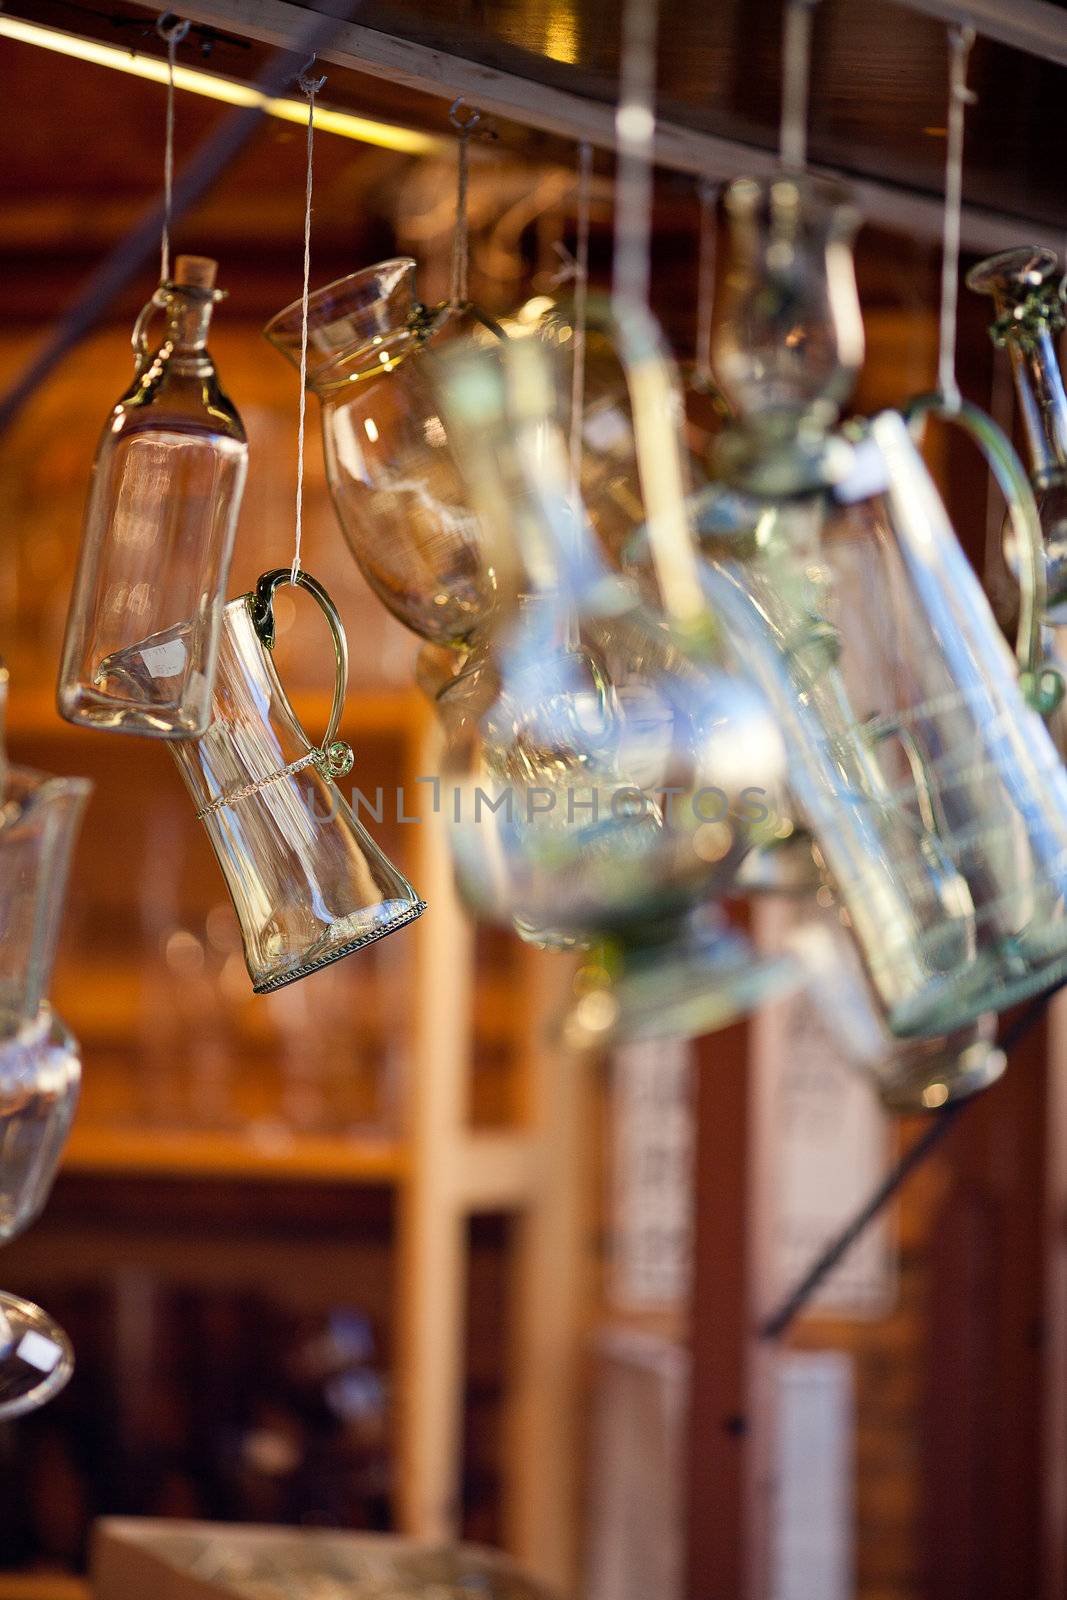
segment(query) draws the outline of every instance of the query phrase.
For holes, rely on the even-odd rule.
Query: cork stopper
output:
[[[173,281],[176,285],[208,290],[214,289],[219,264],[211,258],[189,255],[180,255],[176,258]]]

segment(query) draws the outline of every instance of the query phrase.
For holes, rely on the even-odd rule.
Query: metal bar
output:
[[[560,137],[612,152],[616,149],[615,104],[594,100],[352,22],[340,28],[321,57],[348,69],[383,78],[425,94],[452,101],[458,94],[484,111]],[[654,156],[659,166],[721,183],[742,173],[760,178],[778,169],[777,151],[690,129],[669,121],[657,121]],[[811,170],[847,181],[862,209],[884,227],[931,240],[940,240],[943,209],[942,195],[904,188],[837,169],[815,166]],[[273,45],[283,45],[307,14],[304,7],[282,0],[182,0],[182,16]],[[964,206],[961,239],[965,249],[988,253],[1018,245],[1020,239],[1059,249],[1062,231],[1015,214]],[[956,7],[953,0],[898,0],[907,5],[994,14],[1004,0],[980,0],[971,8]],[[1023,8],[1062,17],[1061,30],[1067,37],[1067,13],[1056,12],[1042,0],[1024,0]],[[148,12],[156,9],[155,0],[134,0]]]

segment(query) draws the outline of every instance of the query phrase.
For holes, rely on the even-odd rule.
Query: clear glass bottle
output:
[[[397,257],[326,286],[310,296],[307,386],[320,398],[327,479],[337,516],[353,555],[372,590],[394,616],[424,639],[444,645],[462,645],[483,618],[492,601],[494,578],[484,559],[478,525],[451,453],[430,380],[424,352],[446,340],[487,326],[485,318],[471,308],[425,307],[416,298],[414,259]],[[298,366],[300,358],[302,307],[298,301],[278,314],[263,331],[276,348]]]
[[[85,726],[170,739],[196,737],[208,727],[221,617],[247,462],[247,443],[240,417],[221,388],[206,342],[213,306],[222,294],[214,288],[215,262],[188,256],[177,259],[174,281],[161,286],[141,314],[134,329],[135,378],[106,423],[94,464],[79,562],[71,599],[58,686],[58,708],[64,719]],[[149,350],[148,325],[158,312],[166,322],[163,341]]]

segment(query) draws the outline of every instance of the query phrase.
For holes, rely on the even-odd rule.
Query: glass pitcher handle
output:
[[[325,777],[342,777],[352,770],[354,758],[351,748],[336,737],[343,709],[348,679],[348,658],[347,641],[340,615],[327,591],[311,574],[299,569],[294,576],[290,568],[272,570],[260,577],[249,599],[251,617],[256,634],[265,649],[272,652],[276,639],[274,596],[277,588],[290,584],[303,588],[312,596],[327,619],[334,645],[335,669],[334,693],[326,732],[321,745],[316,748],[323,760],[317,763]]]
[[[920,440],[924,417],[932,414],[963,429],[981,451],[1004,496],[1016,539],[1020,600],[1015,652],[1019,667],[1020,686],[1029,705],[1047,718],[1063,700],[1065,685],[1058,668],[1043,658],[1042,620],[1046,599],[1046,574],[1043,538],[1037,506],[1029,479],[1009,439],[989,415],[966,399],[953,406],[936,392],[918,397],[905,408],[904,417]]]

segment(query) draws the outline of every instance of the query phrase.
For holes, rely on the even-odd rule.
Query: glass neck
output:
[[[165,307],[166,332],[161,349],[173,359],[201,362],[206,358],[206,344],[214,303],[212,298],[188,295],[172,291],[168,296]]]
[[[1032,480],[1039,490],[1067,480],[1067,398],[1052,335],[1048,328],[1039,328],[1023,338],[1008,338],[1008,344],[1018,402],[1023,416],[1029,450]]]

